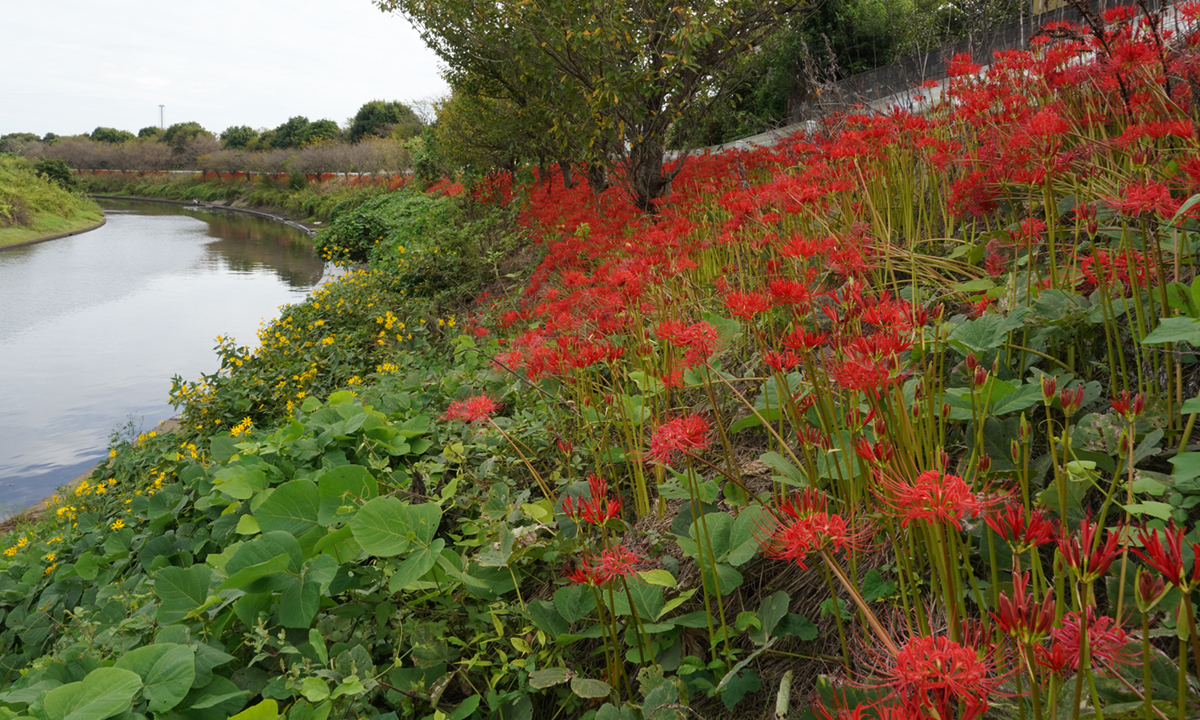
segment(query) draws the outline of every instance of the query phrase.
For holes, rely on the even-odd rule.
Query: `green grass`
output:
[[[82,230],[99,224],[104,217],[98,206],[94,209],[76,210],[69,218],[47,213],[36,217],[33,223],[27,226],[15,226],[0,229],[0,247],[30,242],[61,234]]]
[[[104,213],[93,201],[64,189],[37,174],[29,161],[22,158],[0,155],[0,247],[33,241],[94,226],[101,222]]]

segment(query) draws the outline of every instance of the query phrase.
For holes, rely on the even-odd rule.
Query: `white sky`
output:
[[[2,0],[4,39],[0,44],[0,134],[15,132],[78,134],[103,126],[132,131],[159,124],[159,104],[165,105],[165,124],[194,120],[216,134],[233,125],[274,128],[297,114],[313,120],[328,118],[342,124],[366,102],[375,99],[408,101],[433,98],[449,92],[437,69],[437,59],[403,17],[382,13],[368,0],[119,0]]]

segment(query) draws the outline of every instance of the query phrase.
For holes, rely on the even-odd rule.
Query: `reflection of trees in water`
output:
[[[320,279],[324,264],[314,256],[311,241],[303,232],[281,223],[241,213],[156,203],[104,201],[105,208],[135,212],[142,215],[185,215],[202,220],[208,225],[208,235],[215,239],[206,245],[206,252],[211,259],[223,259],[230,269],[236,272],[253,272],[264,268],[272,271],[292,288],[308,288]]]

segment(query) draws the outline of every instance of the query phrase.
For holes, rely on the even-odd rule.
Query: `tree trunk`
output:
[[[606,190],[609,184],[607,170],[601,163],[594,161],[588,164],[587,173],[587,179],[593,194],[597,196]]]
[[[655,201],[665,192],[670,180],[663,176],[664,150],[661,140],[655,137],[650,137],[640,142],[634,142],[630,150],[629,164],[630,186],[635,204],[641,210],[651,213],[655,212]]]
[[[564,188],[569,190],[573,188],[573,168],[571,162],[564,160],[559,160],[559,165],[563,179]]]

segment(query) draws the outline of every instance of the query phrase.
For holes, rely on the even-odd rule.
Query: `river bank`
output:
[[[65,229],[57,227],[50,230],[40,230],[33,228],[7,228],[0,231],[0,251],[56,240],[77,235],[98,229],[106,224],[107,220],[101,215],[98,223],[92,213],[81,213],[75,222],[68,218]],[[22,233],[28,233],[29,239],[21,239],[26,236]],[[10,230],[14,232],[9,236]]]

